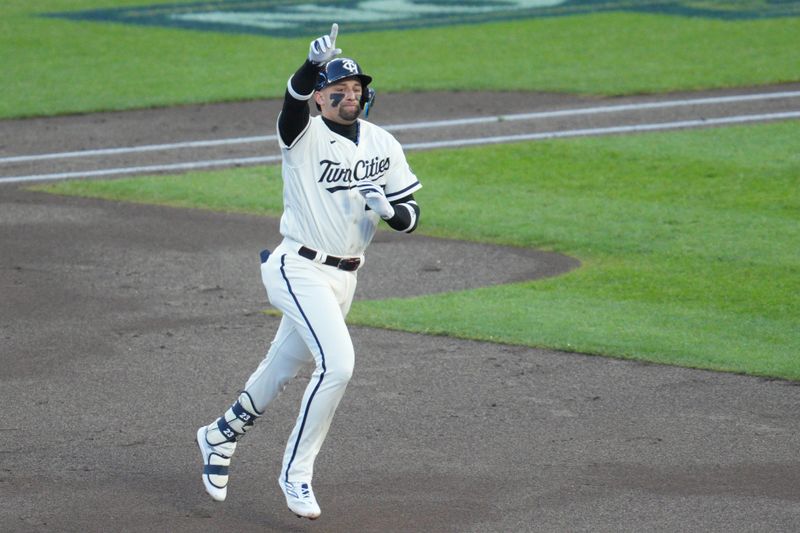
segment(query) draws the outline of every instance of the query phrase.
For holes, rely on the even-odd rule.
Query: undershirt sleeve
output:
[[[413,232],[416,228],[420,213],[420,209],[412,193],[396,201],[390,202],[395,211],[394,217],[385,220],[389,226],[397,231],[401,231],[407,233]]]
[[[310,119],[310,113],[307,102],[312,98],[317,77],[320,67],[307,60],[288,81],[282,109],[278,119],[278,132],[283,143],[290,147],[306,127]]]

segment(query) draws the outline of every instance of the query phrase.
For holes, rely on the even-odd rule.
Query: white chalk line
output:
[[[474,145],[503,143],[523,141],[552,139],[569,137],[588,136],[643,132],[731,124],[738,124],[752,122],[800,118],[800,110],[768,114],[746,115],[706,119],[697,119],[660,123],[568,130],[478,138],[471,139],[449,140],[407,144],[403,146],[406,150],[458,147]]]
[[[252,165],[278,162],[281,158],[280,154],[271,156],[225,159],[158,165],[130,167],[95,170],[21,176],[0,178],[0,183],[11,183],[78,178],[109,176],[125,174],[155,173],[169,171],[204,169],[222,166]]]
[[[684,128],[694,128],[708,126],[800,118],[800,111],[790,111],[777,113],[748,115],[707,119],[699,119],[647,124],[555,131],[535,133],[438,141],[406,144],[403,149],[412,150],[458,147],[572,137],[644,132]],[[0,183],[12,183],[119,175],[124,174],[153,173],[177,170],[187,170],[229,166],[259,164],[275,162],[282,158],[278,155],[271,156],[201,161],[196,162],[83,171],[0,178]]]
[[[61,159],[124,154],[154,151],[165,151],[192,148],[199,148],[228,145],[233,145],[273,141],[277,140],[277,135],[257,136],[214,140],[188,141],[161,144],[143,145],[138,146],[100,149],[93,149],[68,152],[15,156],[0,158],[0,164],[38,161],[52,159]]]
[[[540,112],[535,112],[487,117],[479,117],[395,125],[384,127],[393,131],[399,131],[411,129],[423,129],[435,127],[442,127],[459,126],[510,121],[519,121],[561,117],[609,113],[702,105],[715,105],[748,101],[756,101],[800,97],[800,91],[788,91],[786,92],[763,93],[717,97],[711,97],[682,100],[672,100],[653,102],[613,105]]]
[[[494,123],[574,116],[702,105],[715,105],[731,103],[800,97],[800,91],[783,91],[785,92],[761,93],[652,102],[612,105],[539,112],[445,120],[416,122],[383,126],[387,131],[401,131]],[[115,155],[153,151],[163,151],[265,142],[273,142],[277,140],[277,135],[264,135],[233,138],[191,141],[113,148],[14,156],[0,158],[0,164],[40,161],[43,160]]]

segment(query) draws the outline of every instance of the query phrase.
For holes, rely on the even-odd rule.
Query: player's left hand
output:
[[[361,181],[356,186],[360,193],[364,198],[367,205],[383,219],[389,219],[393,217],[395,213],[394,209],[386,197],[382,188],[372,182],[366,181]]]

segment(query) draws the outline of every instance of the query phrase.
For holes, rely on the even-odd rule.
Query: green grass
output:
[[[431,235],[561,251],[580,258],[584,266],[570,274],[551,279],[417,298],[375,302],[357,301],[349,317],[352,323],[566,350],[799,380],[800,372],[800,123],[788,123],[631,136],[578,139],[409,154],[409,160],[426,186],[417,194],[423,209],[420,231]],[[65,182],[42,188],[55,192],[267,214],[280,212],[280,177],[276,166],[170,177]]]
[[[658,15],[611,13],[387,32],[349,33],[343,20],[338,44],[375,77],[378,91],[469,90],[528,90],[604,94],[622,94],[764,84],[800,80],[800,18],[731,21]],[[0,118],[282,96],[287,78],[305,57],[310,36],[288,39],[42,18],[37,13],[153,3],[169,1],[41,0],[34,2],[11,0],[0,6],[0,49],[4,50],[0,81]]]
[[[30,187],[35,190],[42,190],[60,194],[100,198],[138,203],[166,205],[175,207],[200,208],[225,212],[235,212],[279,216],[282,209],[282,186],[280,168],[276,166],[264,167],[248,167],[210,172],[190,172],[180,176],[160,176],[117,179],[105,181],[97,180],[78,180]]]

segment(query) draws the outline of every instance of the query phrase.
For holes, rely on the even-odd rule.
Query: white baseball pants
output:
[[[313,360],[315,369],[306,388],[297,420],[285,450],[281,479],[293,482],[312,482],[314,462],[326,436],[336,409],[344,393],[354,368],[354,350],[345,319],[351,305],[356,285],[356,274],[314,262],[298,255],[294,245],[283,241],[261,266],[262,279],[271,304],[284,314],[266,357],[247,381],[245,389],[251,396],[258,411],[263,412],[266,407],[284,388],[287,382],[294,378],[303,365]]]

